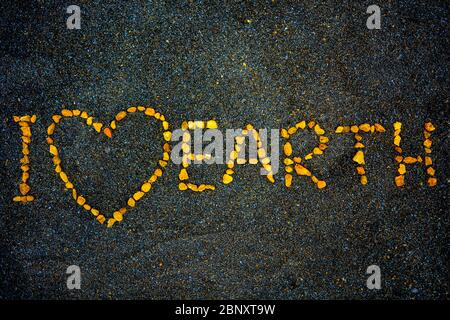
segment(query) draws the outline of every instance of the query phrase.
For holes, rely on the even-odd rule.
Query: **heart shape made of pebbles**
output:
[[[119,111],[108,127],[99,122],[96,122],[94,118],[88,115],[86,111],[63,109],[60,114],[56,114],[51,117],[53,121],[47,129],[47,142],[49,146],[56,172],[64,183],[67,190],[71,191],[72,196],[76,203],[94,215],[99,223],[104,224],[107,218],[97,209],[90,205],[84,196],[78,194],[74,185],[70,180],[68,174],[64,172],[61,166],[61,160],[59,157],[59,152],[52,137],[57,124],[63,119],[77,117],[83,119],[88,126],[92,126],[98,133],[102,132],[111,139],[113,131],[117,128],[117,124],[121,121],[126,118],[128,114],[140,112],[147,116],[152,117],[160,121],[163,131],[163,135],[165,142],[163,146],[163,158],[159,160],[158,165],[152,174],[149,179],[145,180],[140,189],[133,194],[127,201],[127,205],[114,212],[112,216],[107,221],[107,227],[111,228],[115,223],[123,220],[123,216],[129,209],[134,208],[136,204],[146,193],[150,191],[152,184],[156,182],[158,178],[162,176],[164,168],[167,166],[170,156],[170,147],[169,142],[171,138],[171,133],[169,130],[169,124],[165,119],[164,115],[150,107],[140,106],[136,107],[131,107],[124,111]]]

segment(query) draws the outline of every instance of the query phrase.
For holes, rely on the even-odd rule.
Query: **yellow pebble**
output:
[[[86,199],[82,196],[78,196],[77,201],[78,204],[80,205],[84,205],[86,201]]]
[[[133,207],[135,207],[136,202],[135,201],[132,197],[130,197],[127,202],[128,206]]]
[[[286,156],[290,156],[292,153],[292,146],[290,142],[288,142],[284,144],[283,149]]]
[[[107,228],[111,228],[114,224],[116,221],[114,218],[109,218],[107,224]]]
[[[123,216],[121,212],[117,211],[116,210],[113,214],[114,219],[118,221],[119,222],[123,220]]]
[[[296,173],[299,175],[311,176],[311,173],[308,169],[303,166],[299,164],[296,164],[294,168],[295,168]]]
[[[70,117],[73,116],[73,112],[72,111],[67,109],[63,109],[61,112],[62,115],[66,117]]]
[[[179,190],[183,191],[188,189],[187,185],[184,183],[179,183],[178,187],[179,189]]]
[[[426,122],[424,126],[426,131],[431,132],[435,131],[436,128],[435,127],[431,122]]]
[[[208,121],[207,122],[206,127],[209,129],[217,129],[218,127],[218,125],[216,121],[214,120],[210,120]]]
[[[369,132],[371,127],[370,124],[366,123],[364,124],[359,125],[359,129],[365,132]]]
[[[150,191],[151,187],[151,184],[147,182],[148,183],[144,183],[141,188],[141,191],[145,192],[145,193]]]
[[[400,176],[396,176],[395,179],[395,183],[397,187],[401,187],[404,186],[404,176],[402,175],[398,175]]]
[[[165,131],[163,134],[163,136],[166,141],[170,141],[171,139],[171,137],[172,135],[170,131]]]
[[[291,187],[292,183],[292,175],[290,174],[286,174],[285,177],[285,183],[286,187]]]
[[[394,130],[401,130],[402,126],[402,123],[400,122],[396,122],[393,124]]]
[[[64,183],[67,183],[68,182],[68,178],[65,172],[61,171],[59,174],[61,179]]]
[[[325,134],[325,132],[317,123],[314,127],[314,130],[317,135],[321,135]]]
[[[182,169],[181,169],[179,174],[179,178],[181,181],[186,180],[189,178],[187,170],[184,168]]]
[[[96,123],[98,122],[94,123],[93,122],[93,126],[95,130],[96,130],[99,134],[103,125],[100,123]]]
[[[57,147],[56,149],[55,145],[50,145],[50,149],[49,149],[51,154],[55,156],[59,155],[58,154]]]
[[[137,201],[141,199],[144,195],[144,192],[140,191],[136,192],[133,196],[133,198]]]
[[[368,180],[366,176],[364,175],[362,175],[360,179],[360,181],[362,185],[366,185],[368,182]]]
[[[357,151],[357,152],[353,158],[353,161],[359,163],[357,164],[363,165],[365,164],[364,155],[365,154],[361,151]]]
[[[123,119],[127,116],[127,113],[124,111],[122,111],[118,113],[115,117],[116,120],[119,121]]]
[[[428,186],[433,187],[434,185],[435,187],[437,183],[437,179],[433,177],[429,177],[431,178],[428,178],[427,182]]]
[[[317,183],[317,187],[320,189],[322,189],[326,187],[326,182],[321,180],[320,179]]]
[[[223,182],[224,184],[228,184],[232,182],[233,181],[233,177],[231,175],[225,174],[223,176]]]
[[[306,122],[304,121],[300,121],[302,122],[298,122],[295,126],[296,128],[300,129],[304,130],[302,129],[305,129],[306,125]]]

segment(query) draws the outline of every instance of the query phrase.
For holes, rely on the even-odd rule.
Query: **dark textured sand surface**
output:
[[[366,29],[366,9],[373,1],[306,1],[301,4],[262,1],[258,4],[214,4],[204,1],[181,1],[176,6],[153,1],[76,2],[82,9],[82,30],[67,30],[65,8],[74,1],[40,2],[33,6],[1,1],[0,79],[1,129],[0,298],[146,298],[248,298],[301,299],[348,298],[367,299],[402,298],[446,298],[448,290],[448,209],[447,194],[448,127],[448,6],[442,1],[377,1],[383,16],[381,31]],[[123,222],[108,231],[77,205],[54,172],[45,137],[52,116],[64,107],[85,110],[106,123],[119,111],[134,105],[151,105],[163,112],[174,129],[184,120],[217,119],[221,128],[241,128],[249,121],[259,128],[284,128],[304,118],[318,120],[330,138],[329,149],[309,166],[329,185],[320,191],[305,177],[294,177],[294,187],[286,189],[280,172],[273,186],[260,176],[256,166],[238,167],[233,184],[226,186],[219,182],[224,167],[203,165],[195,170],[195,180],[217,185],[216,192],[193,193],[177,191],[177,166],[171,163],[163,177]],[[125,122],[110,141],[74,121],[63,125],[55,136],[67,170],[90,200],[109,214],[125,203],[160,157],[161,131],[138,116]],[[433,156],[439,182],[435,188],[426,187],[425,171],[417,165],[407,173],[405,189],[397,189],[393,182],[396,168],[392,143],[392,123],[399,120],[404,124],[403,139],[405,154],[421,154],[422,124],[431,119],[439,129],[433,135]],[[31,187],[37,201],[24,205],[12,203],[20,178],[20,131],[11,116],[37,113],[31,148]],[[352,136],[329,133],[339,124],[357,124],[379,122],[388,129],[387,133],[365,137],[369,185],[361,186],[351,159],[354,153]],[[382,290],[372,292],[366,288],[366,268],[375,263],[382,269]],[[74,263],[82,269],[82,290],[67,291],[65,269]],[[313,144],[312,135],[299,135],[295,149],[305,155]]]

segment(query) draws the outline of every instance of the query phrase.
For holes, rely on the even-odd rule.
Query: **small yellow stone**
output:
[[[51,154],[55,156],[59,155],[58,154],[57,147],[56,149],[55,145],[50,145],[50,148],[49,149]]]
[[[434,185],[435,187],[437,183],[437,179],[435,177],[432,177],[428,178],[427,182],[428,186],[433,187]]]
[[[54,132],[55,127],[55,123],[52,123],[47,129],[47,133],[49,136],[53,134]]]
[[[302,129],[302,130],[306,128],[306,122],[304,121],[300,121],[302,122],[298,122],[295,126],[297,127],[295,128],[301,129]]]
[[[351,132],[355,133],[359,132],[359,127],[355,125],[353,125],[353,127],[352,125],[350,129],[351,131]]]
[[[109,218],[107,224],[107,228],[112,228],[112,227],[116,221],[114,218]]]
[[[427,170],[428,175],[433,176],[435,175],[435,169],[431,167],[428,167]]]
[[[225,174],[223,176],[223,182],[224,184],[228,184],[232,182],[233,181],[233,177],[231,175]]]
[[[326,187],[326,182],[321,180],[320,179],[317,183],[317,187],[320,189],[322,189]]]
[[[292,153],[292,146],[290,142],[286,142],[288,143],[285,143],[283,147],[284,153],[286,156],[290,156]]]
[[[65,172],[61,171],[59,174],[61,179],[64,183],[67,183],[68,182],[68,178]]]
[[[214,120],[209,120],[208,122],[207,120],[206,127],[209,129],[217,129],[218,127],[218,125],[216,121]]]
[[[135,201],[132,197],[130,197],[127,202],[128,206],[133,207],[135,207],[136,202]]]
[[[405,157],[403,161],[404,163],[409,164],[413,164],[417,162],[417,158],[408,156],[409,157]]]
[[[297,132],[297,128],[295,127],[290,127],[288,130],[288,134],[291,135],[295,134]]]
[[[73,115],[75,116],[79,116],[81,113],[81,111],[77,109],[73,109],[75,110],[72,110]]]
[[[426,156],[425,159],[425,165],[428,166],[432,165],[432,161],[431,157]]]
[[[423,143],[423,145],[427,148],[431,148],[432,144],[432,141],[430,139],[426,139]]]
[[[106,218],[102,215],[98,215],[96,219],[99,223],[103,224],[106,220]]]
[[[394,145],[399,146],[400,146],[401,139],[402,138],[398,135],[394,137]]]
[[[78,196],[77,201],[78,204],[80,205],[84,205],[86,201],[86,199],[82,196]]]
[[[308,169],[303,166],[299,164],[296,164],[294,168],[296,172],[298,175],[311,176],[311,172]]]
[[[110,128],[106,128],[104,129],[104,133],[108,138],[112,138],[112,132]]]
[[[394,130],[401,130],[402,126],[402,123],[400,122],[396,122],[393,124]]]
[[[95,130],[99,133],[101,132],[101,129],[103,125],[102,124],[102,123],[95,122],[97,123],[93,123],[93,126]]]
[[[19,190],[22,195],[26,195],[30,190],[30,187],[25,183],[21,183],[19,186]]]
[[[365,173],[365,168],[361,166],[359,166],[355,169],[357,169],[357,173],[360,175],[364,175]]]
[[[287,130],[283,128],[282,128],[280,132],[281,136],[286,139],[289,138],[289,134]]]
[[[184,183],[180,182],[178,186],[179,190],[183,191],[188,189],[188,186]]]
[[[116,121],[119,121],[125,118],[127,115],[126,111],[122,111],[118,113],[115,117]]]
[[[31,137],[31,131],[30,127],[21,127],[22,136],[29,137]]]
[[[61,112],[62,115],[66,117],[70,117],[73,116],[73,112],[72,111],[67,109],[63,109]]]
[[[145,113],[145,115],[152,116],[156,115],[155,114],[155,110],[152,108],[146,108]]]
[[[406,172],[406,166],[404,164],[400,164],[398,169],[398,173],[401,175],[404,175]]]
[[[137,110],[137,108],[135,107],[129,107],[127,110],[128,113],[135,113]]]
[[[359,125],[359,129],[365,132],[369,132],[370,130],[370,126],[371,128],[370,124],[366,123]]]
[[[292,175],[290,174],[286,174],[285,177],[285,183],[286,187],[289,187],[287,188],[291,187],[292,183]]]
[[[424,126],[425,130],[429,132],[431,132],[435,131],[436,128],[435,127],[431,122],[426,122]]]
[[[361,142],[357,142],[354,146],[354,148],[360,149],[364,148],[364,146]]]
[[[325,132],[317,123],[314,127],[314,130],[317,135],[321,135],[325,134]]]
[[[183,168],[184,169],[181,169],[179,174],[179,178],[181,181],[186,180],[189,178],[187,170]]]
[[[324,153],[323,152],[320,148],[316,147],[313,149],[313,153],[316,155],[320,155]]]
[[[361,184],[363,185],[367,185],[368,181],[367,177],[368,176],[362,175],[360,179]]]
[[[329,138],[328,138],[325,136],[320,136],[319,138],[319,142],[324,144],[329,142]]]
[[[93,117],[88,117],[86,120],[86,124],[90,126],[91,124],[92,126],[93,121]]]
[[[397,187],[401,187],[404,186],[404,176],[402,175],[398,175],[400,176],[396,176],[395,179],[395,183]]]
[[[162,124],[164,130],[168,130],[169,128],[169,123],[167,121],[163,121]]]
[[[380,133],[381,133],[385,132],[385,128],[380,124],[376,123],[374,125],[376,131]]]
[[[123,220],[123,216],[121,212],[117,211],[116,210],[113,214],[114,219],[118,221],[119,222]]]
[[[147,182],[148,183],[144,183],[141,188],[141,191],[145,192],[145,193],[150,191],[151,187],[151,184]]]
[[[364,157],[364,153],[361,151],[357,151],[357,152],[353,158],[353,161],[361,165],[364,165],[365,163]]]
[[[335,133],[342,133],[344,131],[344,127],[343,126],[339,126],[335,129]]]
[[[164,140],[169,141],[171,140],[172,133],[169,131],[165,131],[163,134]]]
[[[133,196],[133,198],[137,201],[141,199],[144,195],[144,192],[140,191],[136,192]]]
[[[86,119],[88,118],[88,116],[87,112],[83,111],[80,116],[81,118]]]
[[[55,123],[59,123],[59,119],[60,121],[62,117],[58,114],[56,114],[52,116],[53,122]]]
[[[157,177],[161,177],[162,175],[162,170],[160,168],[156,168],[154,173]]]

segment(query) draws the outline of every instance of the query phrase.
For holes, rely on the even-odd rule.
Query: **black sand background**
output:
[[[272,298],[276,299],[333,298],[446,298],[448,290],[447,122],[448,118],[448,7],[445,1],[377,1],[383,12],[382,30],[367,30],[365,10],[373,1],[322,1],[216,4],[204,1],[181,1],[175,5],[149,1],[73,1],[24,3],[1,1],[0,75],[1,139],[0,298],[149,298]],[[239,128],[251,121],[257,128],[284,128],[304,118],[317,120],[330,136],[330,148],[309,166],[329,184],[325,190],[319,191],[308,179],[294,177],[294,186],[287,191],[279,172],[274,186],[258,175],[258,167],[238,167],[234,183],[226,187],[219,182],[223,167],[206,165],[195,170],[197,180],[215,184],[218,191],[195,194],[177,191],[177,166],[171,163],[162,178],[123,222],[109,231],[76,205],[53,170],[45,138],[51,116],[64,107],[85,110],[106,123],[119,111],[134,105],[152,105],[163,112],[174,129],[184,120],[217,118],[221,128]],[[161,153],[162,138],[159,129],[137,116],[123,124],[110,142],[75,122],[63,125],[56,136],[67,171],[90,201],[108,213],[122,206],[154,166]],[[433,155],[439,181],[437,188],[427,188],[424,170],[418,166],[407,173],[405,189],[394,187],[395,166],[392,147],[392,123],[400,119],[404,125],[403,140],[405,153],[419,154],[423,122],[430,119],[439,127],[433,138]],[[31,187],[37,201],[24,205],[11,203],[20,179],[20,131],[11,116],[37,113],[31,148]],[[337,125],[380,122],[389,130],[384,134],[365,136],[369,185],[361,187],[351,159],[354,153],[352,137],[330,134]],[[65,269],[74,263],[82,269],[82,291],[67,291]],[[73,3],[82,7],[82,30],[66,30],[66,7]],[[375,263],[382,269],[382,291],[367,290],[365,269]],[[299,137],[296,149],[305,155],[314,138],[306,134]]]

